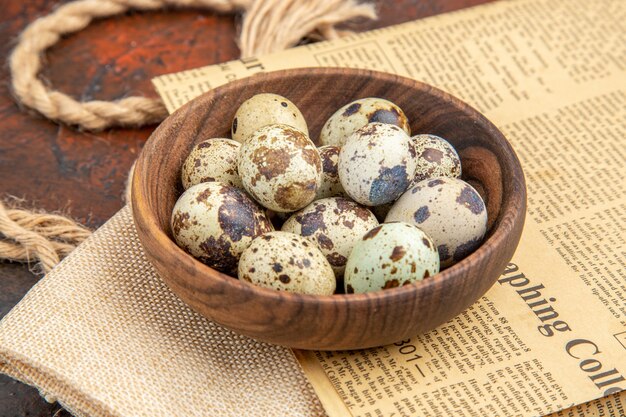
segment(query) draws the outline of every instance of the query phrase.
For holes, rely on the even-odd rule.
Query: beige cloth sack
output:
[[[0,371],[35,387],[50,401],[56,400],[77,416],[313,416],[326,415],[291,350],[267,344],[241,336],[205,319],[188,308],[163,283],[145,257],[134,227],[130,208],[126,206],[36,285],[0,323]]]

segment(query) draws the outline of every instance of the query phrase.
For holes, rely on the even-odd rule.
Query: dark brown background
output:
[[[122,207],[122,196],[128,170],[154,127],[130,130],[111,130],[96,134],[83,132],[53,123],[17,105],[11,95],[7,58],[21,30],[31,21],[50,12],[64,2],[45,0],[14,2],[3,0],[0,21],[0,52],[4,62],[0,69],[0,196],[13,195],[25,199],[29,206],[52,210],[61,210],[95,229]],[[110,100],[132,95],[156,96],[149,79],[158,75],[235,59],[239,56],[235,40],[238,17],[196,10],[149,13],[133,13],[95,22],[83,31],[66,38],[48,51],[42,76],[58,89],[82,100],[101,99]],[[382,1],[378,3],[380,18],[377,22],[357,22],[350,27],[360,31],[386,26],[480,4],[492,0],[400,0],[395,2]],[[47,404],[36,391],[5,376],[0,376],[0,417],[17,416],[68,416],[57,404]],[[32,274],[27,266],[0,262],[0,318],[5,315],[40,277]]]

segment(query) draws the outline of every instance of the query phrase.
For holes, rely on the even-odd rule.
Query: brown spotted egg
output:
[[[369,206],[377,206],[394,201],[407,189],[414,175],[416,164],[415,150],[408,135],[400,128],[394,125],[379,123],[370,123],[354,132],[348,139],[341,149],[339,157],[339,175],[341,183],[345,191],[351,198],[359,203]]]
[[[379,225],[369,231],[355,244],[347,263],[344,278],[345,293],[362,293],[393,288],[406,285],[422,280],[438,273],[440,267],[438,254],[435,245],[429,236],[417,227],[407,223],[398,222]]]
[[[226,273],[232,274],[236,273],[239,257],[255,237],[273,230],[273,226],[261,208],[240,189],[218,182],[206,182],[192,186],[183,193],[177,201],[174,207],[171,218],[171,226],[172,234],[177,244],[183,249],[209,266]]]
[[[386,217],[385,222],[400,221],[411,223],[417,226],[429,235],[437,245],[442,267],[448,267],[461,260],[477,248],[480,244],[486,232],[487,218],[487,213],[484,202],[476,190],[469,184],[459,179],[442,177],[420,181],[398,199]]]
[[[322,170],[323,168],[321,183],[316,195],[315,200],[331,197],[340,196],[345,196],[345,193],[339,179],[338,168],[338,164],[340,148],[332,145],[327,145],[318,148],[322,163]]]
[[[377,219],[368,209],[350,200],[340,197],[333,197],[315,201],[289,218],[283,225],[281,230],[297,234],[307,238],[317,244],[333,268],[336,276],[340,278],[343,274],[348,257],[355,243],[369,230],[378,225]]]
[[[248,140],[241,145],[238,164],[238,171],[245,189],[254,199],[265,207],[277,212],[288,212],[300,209],[309,204],[315,197],[321,182],[322,165],[320,157],[316,147],[306,134],[290,126],[277,124],[262,127],[253,133]]]
[[[442,177],[459,178],[462,172],[460,159],[454,147],[446,140],[438,136],[430,134],[415,135],[411,138],[415,147],[417,158],[417,165],[414,179],[412,185],[425,179],[437,177]]]
[[[336,280],[331,266],[315,244],[300,236],[290,233],[277,231],[265,234],[255,239],[242,255],[238,267],[238,275],[239,279],[256,285],[281,291],[317,295],[332,295],[336,288]]]
[[[410,135],[410,128],[407,117],[404,113],[398,106],[391,102],[381,98],[371,97],[356,100],[344,106],[338,110],[327,120],[322,129],[320,135],[320,143],[323,145],[330,145],[343,146],[348,137],[357,130],[369,123],[375,122],[396,125]]]
[[[182,184],[185,189],[202,182],[219,181],[243,189],[243,186],[238,174],[237,163],[240,145],[239,142],[230,139],[222,138],[215,138],[203,141],[196,145],[192,150],[182,166],[181,175]]]
[[[253,133],[261,127],[272,124],[285,124],[296,128],[304,133],[308,136],[308,127],[303,115],[297,107],[288,99],[280,95],[269,93],[262,93],[254,96],[242,103],[236,112],[233,120],[231,130],[232,138],[237,141],[242,143]]]

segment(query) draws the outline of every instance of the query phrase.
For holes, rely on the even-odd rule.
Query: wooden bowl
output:
[[[200,314],[241,334],[272,343],[303,349],[334,350],[365,348],[392,343],[432,329],[457,315],[477,300],[492,286],[511,258],[519,241],[525,217],[526,195],[523,173],[515,153],[500,131],[477,111],[455,98],[426,84],[390,74],[363,70],[331,68],[306,68],[261,74],[235,81],[204,94],[185,105],[165,120],[150,137],[137,161],[132,186],[132,207],[138,234],[148,258],[162,278],[177,295]],[[277,93],[290,99],[300,108],[308,123],[312,140],[316,140],[325,120],[340,107],[355,99],[366,97],[381,97],[391,100],[402,108],[410,120],[413,134],[432,133],[448,139],[456,148],[462,158],[463,178],[471,183],[483,194],[488,210],[488,231],[483,244],[473,253],[457,264],[430,278],[414,284],[372,293],[325,296],[300,295],[257,287],[219,272],[201,263],[178,247],[173,240],[169,225],[172,209],[182,190],[179,177],[182,163],[196,142],[213,137],[229,137],[232,118],[239,104],[260,92]]]

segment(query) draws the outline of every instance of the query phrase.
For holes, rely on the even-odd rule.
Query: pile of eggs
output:
[[[275,94],[263,93],[251,97],[238,108],[232,123],[232,138],[211,138],[197,144],[182,165],[181,178],[185,190],[174,206],[171,221],[172,235],[179,246],[208,266],[252,284],[283,291],[328,296],[336,292],[359,293],[388,289],[427,279],[464,258],[479,246],[486,232],[487,214],[484,202],[476,190],[461,179],[461,162],[455,149],[443,138],[429,134],[411,135],[408,118],[398,106],[382,98],[363,98],[347,104],[332,115],[321,129],[319,149],[310,138],[306,121],[297,107],[287,98]]]

